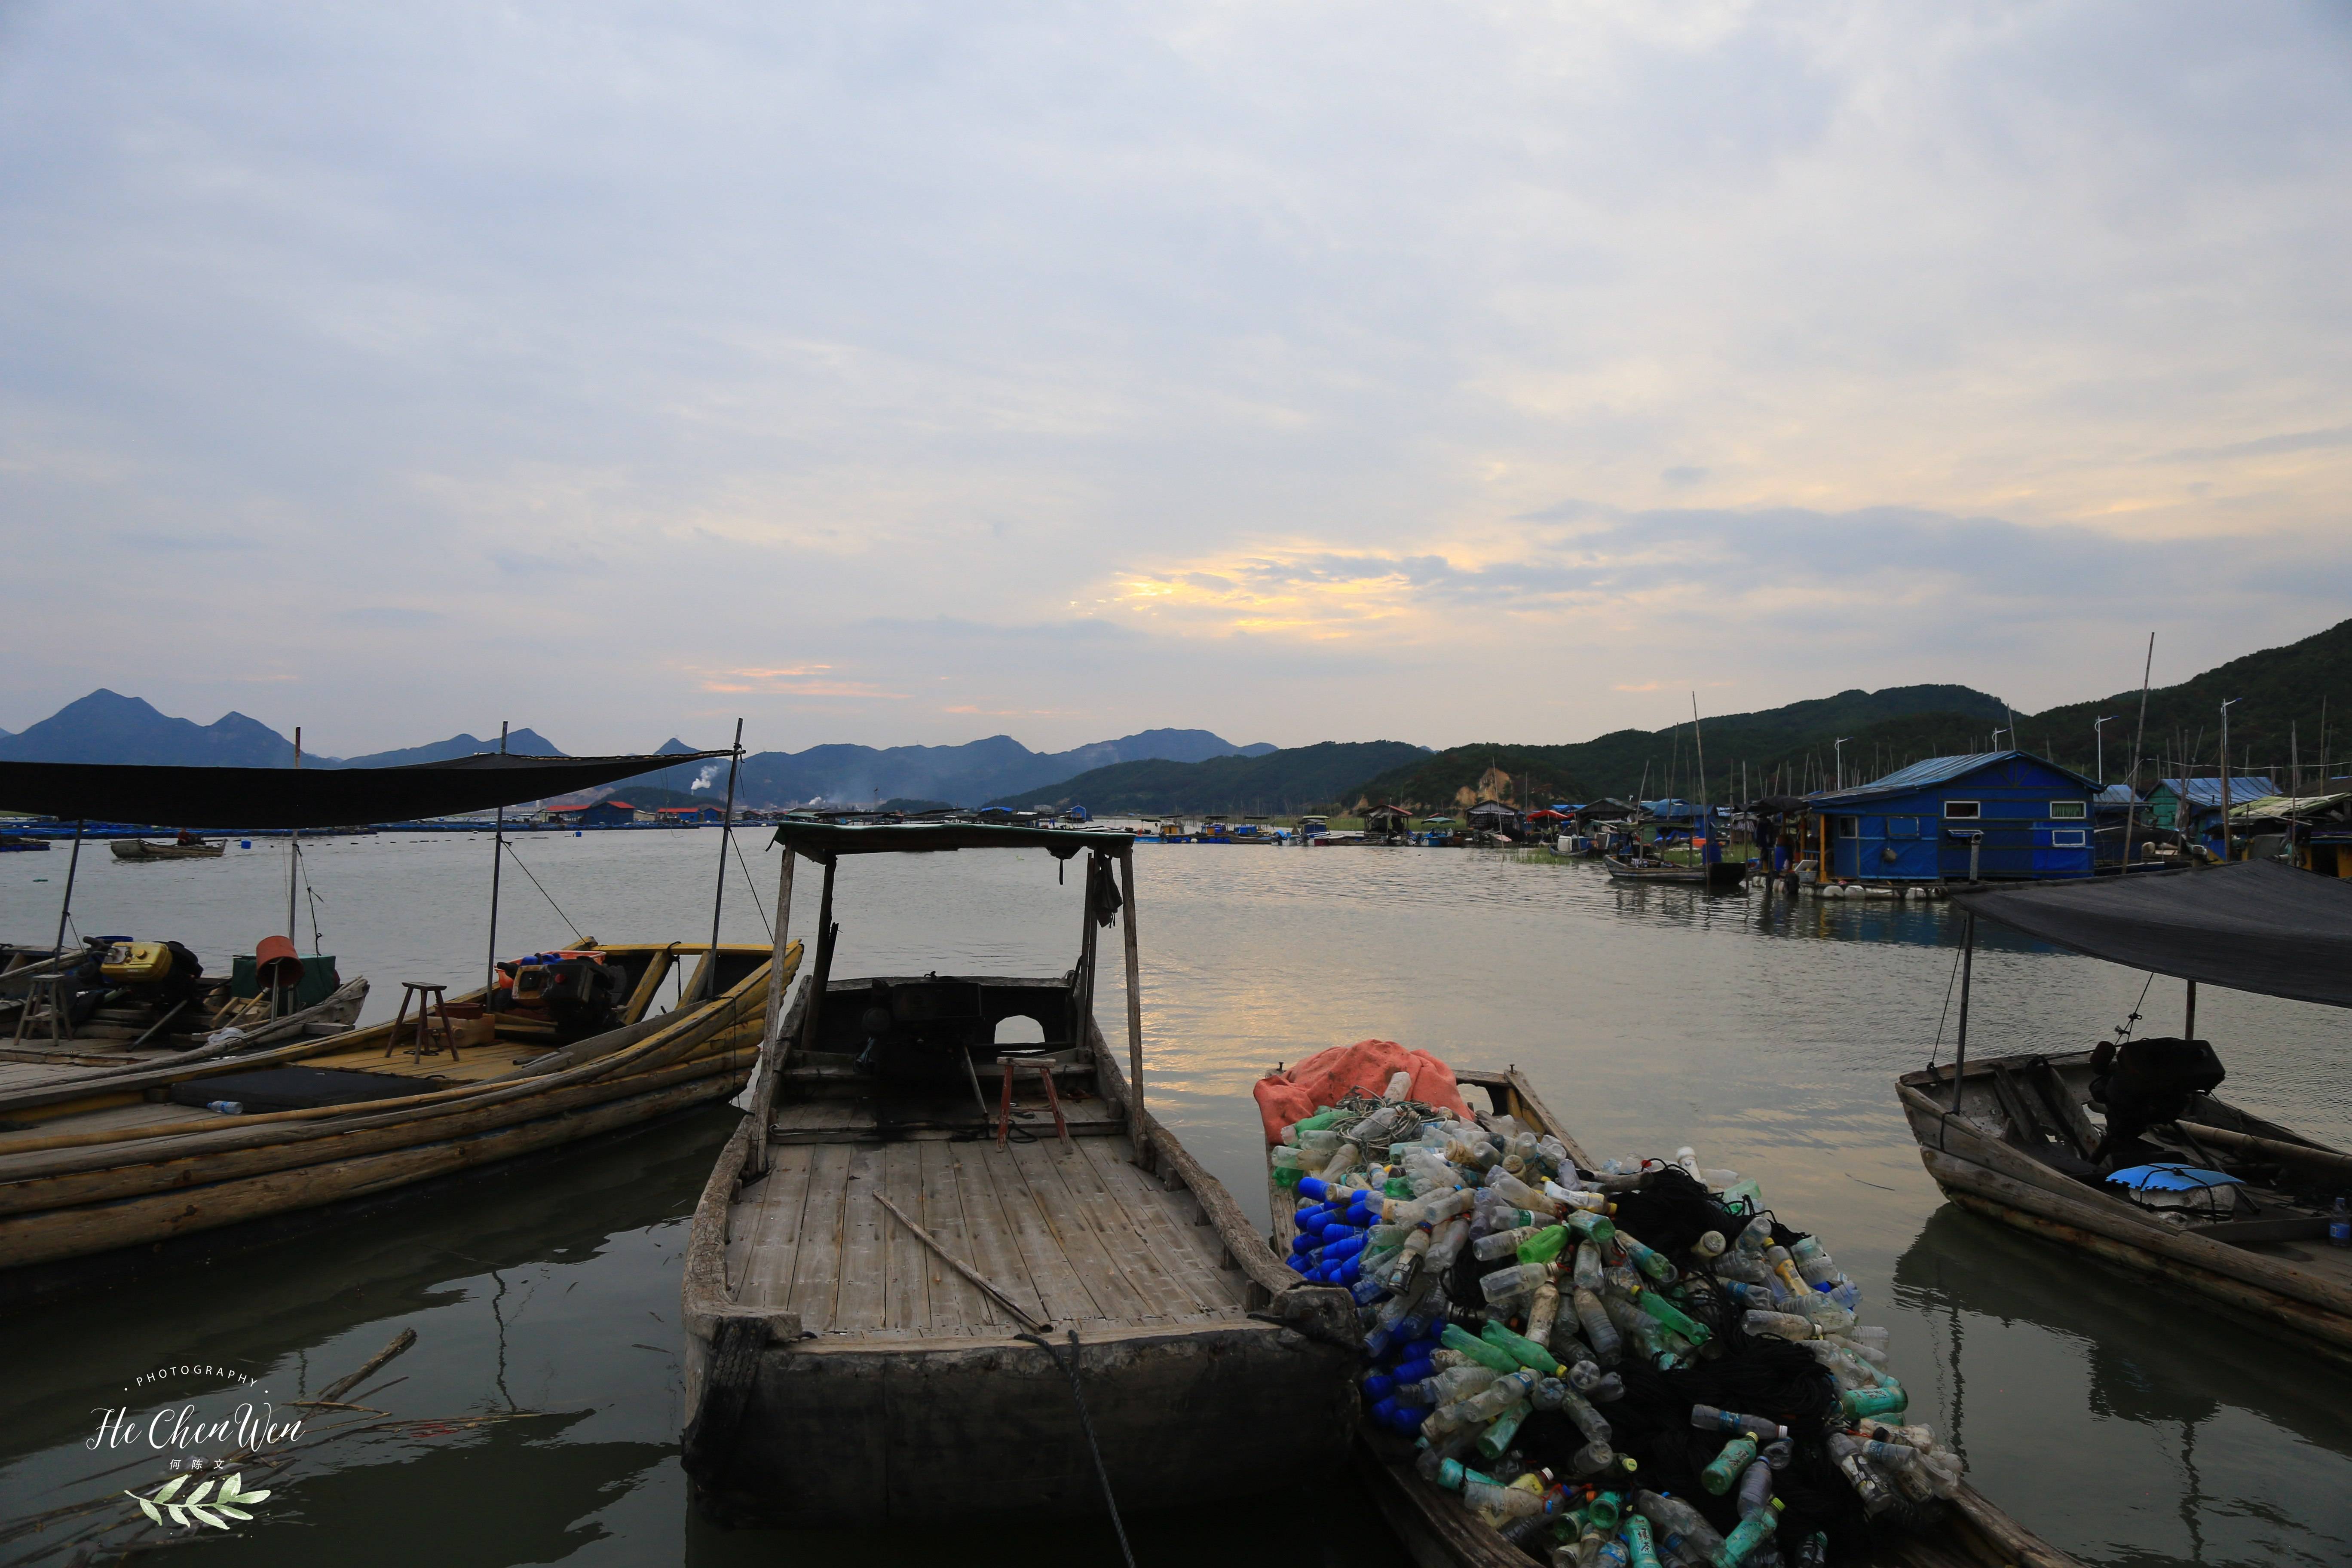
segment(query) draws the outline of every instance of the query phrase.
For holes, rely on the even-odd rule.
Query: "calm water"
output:
[[[1958,1435],[1979,1486],[2059,1546],[2095,1563],[2352,1562],[2352,1422],[2344,1374],[2222,1321],[2185,1297],[2146,1288],[1948,1208],[1919,1166],[1889,1081],[1926,1059],[1951,973],[1953,919],[1941,906],[1776,904],[1613,886],[1592,867],[1445,850],[1294,851],[1144,845],[1138,853],[1150,1090],[1155,1108],[1254,1212],[1265,1204],[1249,1083],[1275,1063],[1376,1035],[1469,1064],[1524,1066],[1596,1157],[1697,1146],[1705,1162],[1758,1175],[1775,1206],[1823,1236],[1894,1333],[1894,1360],[1923,1417]],[[319,1448],[215,1555],[227,1561],[478,1563],[843,1561],[1116,1562],[1107,1529],[996,1529],[903,1536],[727,1534],[692,1517],[677,1462],[677,1283],[687,1215],[732,1117],[714,1110],[444,1192],[415,1195],[324,1232],[0,1321],[10,1352],[0,1492],[8,1516],[163,1478],[152,1457],[118,1474],[86,1445],[102,1408],[176,1401],[225,1409],[235,1377],[199,1374],[124,1388],[163,1364],[231,1367],[281,1401],[349,1372],[404,1326],[420,1338],[365,1400],[390,1418],[537,1412],[502,1424],[354,1433]],[[839,974],[915,966],[1044,973],[1067,967],[1078,946],[1076,892],[1042,853],[875,858],[841,875]],[[325,949],[376,984],[372,1017],[389,1012],[404,977],[470,984],[483,963],[489,846],[472,836],[386,837],[305,847]],[[520,857],[582,932],[612,941],[707,938],[719,837],[709,832],[524,838]],[[84,855],[78,928],[184,940],[211,961],[283,924],[285,847],[260,843],[215,864],[122,865]],[[2208,990],[2199,1022],[2231,1067],[2231,1096],[2331,1142],[2352,1139],[2340,1018],[2324,1010]],[[1972,1031],[1977,1049],[2082,1047],[2132,1011],[2146,977],[1990,934],[1980,938]],[[1400,1561],[1345,1491],[1132,1522],[1142,1560],[1379,1565]],[[66,856],[0,858],[0,938],[47,941]],[[499,947],[509,952],[570,940],[568,923],[509,866]],[[726,938],[765,938],[742,871],[730,867]],[[2177,1028],[2179,987],[2163,981],[2147,994],[2147,1029]],[[742,842],[764,900],[776,859]],[[0,1564],[63,1535],[0,1541]],[[1122,1006],[1109,964],[1102,1016]],[[806,880],[794,931],[814,922]]]

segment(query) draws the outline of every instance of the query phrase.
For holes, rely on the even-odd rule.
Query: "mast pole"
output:
[[[494,831],[493,879],[488,916],[488,930],[483,1006],[488,1012],[495,993],[497,935],[503,855],[503,805],[497,807]],[[509,721],[501,721],[499,755],[507,754]]]
[[[2221,705],[2221,727],[2219,763],[2221,847],[2222,864],[2230,864],[2232,858],[2232,846],[2229,818],[2231,805],[2229,731],[2229,710],[2238,699],[2224,700]]]
[[[2152,630],[2144,668],[2143,686],[2130,770],[2127,778],[2133,798],[2126,809],[2126,819],[2120,874],[2128,874],[2131,861],[2131,843],[2137,811],[2137,774],[2144,742],[2146,717],[2156,635]]]
[[[289,942],[295,942],[297,931],[296,911],[299,863],[299,827],[290,826],[288,829],[289,854],[287,898],[287,933]],[[301,766],[302,730],[297,725],[294,733],[293,768],[299,772]]]
[[[61,905],[54,952],[61,955],[64,950],[64,939],[70,913],[70,905],[75,885],[79,857],[86,824],[84,820],[78,818],[68,867],[68,875]]]
[[[728,788],[722,816],[720,847],[714,898],[711,934],[707,969],[708,978],[706,989],[710,995],[718,994],[719,933],[729,852],[731,847],[731,823],[741,751],[742,718],[738,717],[730,755]]]
[[[1964,942],[1957,1048],[1951,1110],[1957,1115],[1960,1107],[1966,1059],[1976,917],[1972,911],[1968,914],[1964,928]]]

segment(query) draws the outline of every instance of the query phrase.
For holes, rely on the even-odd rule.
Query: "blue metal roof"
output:
[[[2166,779],[2159,782],[2158,788],[2170,790],[2177,797],[2185,799],[2193,805],[2218,808],[2221,803],[2221,779],[2214,776],[2184,779]],[[2230,782],[2231,805],[2280,793],[2269,775],[2232,774]]]
[[[2102,805],[2126,805],[2136,804],[2137,798],[2127,783],[2116,783],[2108,785],[2095,797],[2095,803]]]
[[[1805,797],[1815,805],[1835,805],[1906,794],[1951,783],[1990,766],[2018,759],[2029,761],[2072,779],[2087,790],[2097,791],[2095,782],[2070,769],[2023,751],[2009,750],[2000,752],[1927,758],[1871,782],[1842,791],[1820,791]]]

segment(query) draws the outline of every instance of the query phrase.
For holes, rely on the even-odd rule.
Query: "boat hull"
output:
[[[2147,1277],[2168,1281],[2284,1333],[2339,1363],[2352,1363],[2352,1289],[2327,1271],[2217,1238],[2216,1234],[2260,1239],[2261,1231],[2210,1233],[2169,1227],[2134,1205],[2109,1196],[2049,1166],[1986,1128],[1975,1114],[1949,1114],[1949,1068],[1906,1075],[1897,1091],[1927,1171],[1951,1201],[1972,1213]],[[2007,1057],[1971,1063],[1970,1078],[2005,1066],[2021,1074],[2049,1058]]]
[[[820,1343],[771,1346],[762,1355],[744,1417],[720,1467],[698,1481],[697,1498],[712,1517],[731,1526],[825,1526],[930,1523],[994,1513],[1100,1518],[1103,1489],[1063,1363],[1037,1345],[1007,1337],[835,1349]],[[1352,1421],[1351,1356],[1274,1325],[1248,1321],[1226,1327],[1083,1334],[1076,1352],[1087,1417],[1121,1509],[1169,1507],[1263,1489],[1339,1464]],[[709,1342],[689,1339],[688,1399],[700,1386]],[[1065,1359],[1072,1349],[1063,1336],[1055,1349]]]
[[[110,841],[110,849],[117,859],[131,861],[216,858],[225,855],[225,845],[216,843],[194,845],[160,844],[133,839]]]

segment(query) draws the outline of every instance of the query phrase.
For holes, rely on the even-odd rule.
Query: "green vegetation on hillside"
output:
[[[2345,774],[2352,721],[2352,618],[2290,645],[2254,652],[2149,694],[2139,783],[2144,790],[2158,776],[2180,776],[2185,766],[2209,777],[2217,768],[2221,702],[2235,698],[2230,717],[2232,769],[2271,773],[2282,789],[2291,788],[2290,768],[2299,752],[2306,788],[2317,788],[2323,738],[2329,774]],[[2107,773],[2112,779],[2126,776],[2141,696],[2136,688],[2095,701],[2067,704],[2018,721],[2024,746],[2088,773],[2095,768],[2095,721],[2102,716],[2114,716],[2105,727]],[[2160,668],[2165,652],[2160,641],[2156,651]]]
[[[1152,761],[1123,763],[1089,771],[1062,782],[1000,797],[987,804],[1013,808],[1060,809],[1076,803],[1097,815],[1146,815],[1180,812],[1272,815],[1327,809],[1344,803],[1342,797],[1350,783],[1425,754],[1423,748],[1404,742],[1382,741],[1364,742],[1330,742],[1276,751],[1255,757],[1223,756],[1190,763]]]
[[[1699,795],[1691,726],[1685,722],[1659,731],[1621,731],[1579,743],[1552,746],[1467,745],[1452,748],[1360,783],[1351,795],[1375,804],[1394,802],[1420,809],[1454,808],[1480,798],[1506,798],[1524,805],[1608,796]],[[1703,719],[1701,732],[1709,776],[1705,792],[1717,802],[1738,795],[1744,762],[1750,793],[1765,793],[1767,775],[1780,767],[1794,789],[1812,747],[1826,756],[1838,736],[1863,737],[1872,727],[1889,726],[1886,746],[1892,751],[1895,737],[1947,733],[1958,737],[2008,722],[2001,700],[1960,685],[1921,685],[1867,692],[1856,689],[1767,710]],[[1846,752],[1850,773],[1857,754],[1851,740]]]

